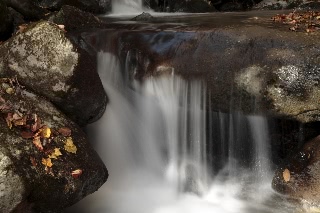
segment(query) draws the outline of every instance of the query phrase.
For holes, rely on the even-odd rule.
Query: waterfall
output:
[[[199,80],[186,81],[172,72],[164,76],[147,78],[141,83],[131,79],[128,73],[136,68],[129,66],[121,66],[118,57],[107,52],[100,52],[98,58],[98,67],[100,76],[110,100],[104,116],[97,122],[88,128],[89,137],[95,141],[95,148],[107,166],[110,176],[106,184],[97,192],[86,198],[70,210],[70,212],[91,213],[192,213],[200,212],[205,213],[217,212],[222,213],[250,213],[259,212],[263,213],[276,212],[284,213],[293,212],[282,203],[273,201],[275,195],[271,189],[269,150],[268,120],[261,116],[247,116],[237,112],[229,114],[211,111],[205,83]]]
[[[119,14],[136,13],[140,13],[144,11],[142,0],[112,0],[112,13],[115,14]]]

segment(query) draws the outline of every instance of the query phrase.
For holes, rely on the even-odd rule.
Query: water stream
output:
[[[91,126],[88,131],[108,169],[110,174],[108,181],[99,191],[88,197],[69,210],[69,212],[89,213],[237,213],[268,213],[275,212],[280,213],[293,212],[292,207],[284,202],[282,198],[271,190],[272,168],[270,161],[268,142],[269,138],[268,121],[264,116],[246,116],[239,113],[228,114],[208,111],[208,103],[205,84],[199,80],[187,81],[174,74],[174,70],[166,76],[149,78],[142,83],[134,81],[128,82],[127,72],[122,72],[117,57],[107,52],[100,52],[98,58],[99,72],[110,101],[103,118]]]

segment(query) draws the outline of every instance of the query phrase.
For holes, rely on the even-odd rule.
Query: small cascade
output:
[[[97,192],[77,204],[70,212],[89,213],[122,213],[126,212],[137,213],[210,213],[214,212],[225,213],[253,213],[258,212],[265,213],[274,212],[285,213],[292,212],[292,209],[283,208],[284,204],[273,202],[271,207],[268,203],[275,195],[271,188],[271,166],[269,160],[269,146],[268,120],[261,116],[249,116],[236,112],[230,114],[210,111],[210,99],[207,99],[206,85],[200,80],[187,81],[171,73],[165,76],[147,78],[142,83],[134,80],[128,75],[135,70],[128,60],[122,71],[118,58],[110,53],[106,52],[100,52],[98,58],[98,67],[100,76],[110,100],[104,116],[96,123],[89,127],[88,131],[95,142],[97,151],[105,162],[110,174],[107,183]]]
[[[142,0],[112,0],[112,13],[115,14],[128,14],[140,13],[144,11]]]

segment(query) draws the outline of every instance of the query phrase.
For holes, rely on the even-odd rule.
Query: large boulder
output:
[[[319,135],[305,144],[300,151],[290,157],[287,163],[277,170],[273,179],[272,185],[275,190],[288,196],[288,197],[296,199],[302,202],[307,209],[307,211],[315,207],[319,208],[320,204],[320,139]]]
[[[64,5],[68,5],[76,7],[84,11],[90,12],[96,14],[102,14],[111,11],[111,0],[40,0],[40,4],[44,7],[50,10],[56,10],[54,11],[60,10],[60,8]]]
[[[11,7],[23,15],[26,20],[38,20],[45,17],[45,14],[49,12],[40,6],[38,1],[36,0],[4,0],[5,3],[6,1],[7,6]]]
[[[109,51],[118,56],[125,72],[130,79],[135,78],[141,81],[148,77],[171,71],[187,79],[200,79],[207,85],[212,110],[225,112],[236,111],[247,113],[265,114],[280,117],[290,118],[305,123],[315,121],[320,121],[320,67],[320,48],[319,44],[320,32],[306,33],[289,31],[289,26],[270,22],[271,12],[256,18],[254,13],[244,14],[223,14],[197,17],[184,19],[185,25],[158,25],[163,30],[160,32],[144,25],[139,30],[139,25],[132,26],[124,25],[123,31],[119,25],[116,32],[103,32],[102,38],[108,42],[112,42],[112,46],[104,45],[101,41],[94,40],[99,48],[107,46]],[[202,26],[196,25],[200,20],[207,20]],[[134,31],[126,30],[132,27]],[[130,62],[131,66],[124,66]]]
[[[59,11],[51,17],[50,16],[49,21],[53,22],[59,25],[64,25],[64,26],[67,31],[71,31],[83,29],[95,28],[99,28],[106,25],[99,19],[99,18],[88,12],[83,11],[75,7],[67,5],[64,5]]]
[[[288,1],[282,0],[263,0],[254,6],[254,9],[265,10],[272,10],[291,9],[300,9],[304,10],[315,9],[320,9],[320,2],[315,0],[311,1],[307,0],[286,0]]]
[[[21,33],[13,37],[0,47],[0,76],[17,76],[23,84],[31,90],[53,102],[57,106],[72,119],[80,125],[84,125],[97,119],[103,114],[107,102],[107,98],[101,82],[96,70],[96,59],[84,50],[80,48],[67,37],[65,31],[58,26],[52,23],[42,21],[30,25]]]
[[[108,173],[103,163],[89,144],[83,131],[63,114],[56,109],[51,103],[28,91],[22,87],[16,79],[0,78],[0,112],[1,116],[0,121],[0,172],[0,212],[14,212],[23,213],[27,212],[52,213],[60,212],[65,208],[75,203],[87,195],[92,193],[98,189],[107,179]]]
[[[11,35],[13,30],[12,27],[12,17],[6,5],[3,1],[0,1],[0,41],[8,39]]]
[[[183,12],[198,13],[211,12],[216,11],[215,9],[209,1],[205,0],[178,0],[174,1],[160,0],[151,0],[147,2],[144,2],[146,6],[147,6],[156,11],[167,12]]]

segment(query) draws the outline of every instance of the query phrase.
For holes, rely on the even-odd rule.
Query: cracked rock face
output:
[[[65,32],[56,25],[48,22],[43,21],[31,25],[23,32],[13,37],[0,48],[0,75],[17,76],[22,83],[35,92],[47,98],[55,104],[71,118],[79,124],[84,125],[97,119],[102,115],[106,106],[107,98],[96,70],[95,59],[84,50],[80,48],[67,37]]]
[[[60,212],[65,208],[72,205],[88,195],[94,192],[107,180],[108,174],[107,170],[95,151],[91,147],[87,140],[85,135],[79,127],[58,110],[49,102],[15,84],[0,82],[0,89],[1,90],[0,111],[1,116],[0,123],[0,176],[0,212],[11,212],[26,213],[28,208],[31,212]],[[5,92],[7,88],[11,88],[10,93]],[[44,128],[48,130],[45,133]],[[60,129],[64,127],[64,131]]]

